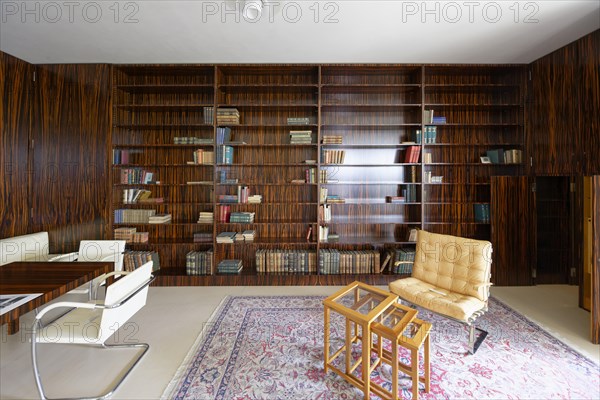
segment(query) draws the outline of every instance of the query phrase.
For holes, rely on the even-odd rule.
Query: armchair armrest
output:
[[[78,254],[78,252],[70,252],[72,253],[61,254],[53,256],[48,259],[49,262],[61,262],[66,261],[64,262],[69,262],[77,260]]]
[[[99,308],[97,304],[93,303],[71,302],[57,302],[46,307],[35,315],[36,322],[40,320],[46,313],[54,309],[59,308],[81,308],[90,309]]]
[[[108,278],[112,276],[119,275],[126,275],[132,272],[133,271],[111,271],[111,272],[103,274],[97,278],[96,286],[99,286],[105,283],[107,279]]]

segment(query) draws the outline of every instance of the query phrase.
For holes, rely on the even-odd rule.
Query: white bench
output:
[[[78,252],[63,254],[49,254],[49,241],[48,232],[43,231],[35,233],[18,236],[2,239],[0,239],[0,266],[8,263],[20,261],[38,262],[59,261],[74,261],[77,257]]]

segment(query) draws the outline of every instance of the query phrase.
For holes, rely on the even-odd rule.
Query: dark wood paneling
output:
[[[107,153],[109,149],[111,128],[110,124],[111,112],[110,92],[111,88],[111,67],[107,65],[45,65],[37,67],[37,77],[35,95],[35,121],[32,126],[33,152],[32,199],[34,211],[32,226],[35,231],[46,230],[50,235],[50,248],[51,252],[77,251],[80,239],[106,238],[110,196],[107,167]]]
[[[508,286],[532,285],[531,268],[535,261],[535,228],[536,224],[535,217],[535,199],[531,189],[532,183],[531,177],[513,177],[499,176],[491,178],[491,214],[493,255],[492,272],[492,281],[495,285]]]
[[[594,216],[592,226],[594,240],[593,247],[592,283],[591,320],[591,339],[593,343],[600,344],[600,211],[600,175],[595,175],[592,181],[592,208]]]
[[[0,93],[2,100],[0,111],[0,125],[1,129],[0,142],[0,174],[2,178],[0,185],[0,238],[9,237],[29,233],[28,179],[28,147],[31,112],[30,108],[31,94],[31,87],[33,80],[33,66],[6,53],[0,52]]]
[[[529,156],[533,157],[532,173],[536,175],[571,175],[594,174],[600,172],[600,142],[597,112],[600,107],[599,80],[600,40],[600,29],[536,61],[530,65],[532,81],[529,100],[527,134]]]

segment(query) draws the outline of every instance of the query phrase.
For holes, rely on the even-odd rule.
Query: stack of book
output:
[[[242,242],[244,241],[244,237],[242,232],[237,232],[234,238],[234,241],[237,242]]]
[[[186,137],[174,137],[173,139],[173,143],[176,144],[180,144],[184,145],[193,144],[197,145],[202,144],[210,145],[213,144],[213,139],[211,138]]]
[[[148,223],[153,224],[163,224],[171,222],[172,216],[171,214],[155,214],[151,216],[150,215],[148,222]]]
[[[203,111],[204,123],[207,124],[213,124],[214,118],[214,107],[204,107]]]
[[[446,117],[444,116],[433,116],[432,119],[432,124],[446,124]]]
[[[122,227],[114,229],[114,239],[117,240],[124,240],[128,243],[132,242],[132,237],[134,233],[135,233],[137,229],[136,228],[128,227]]]
[[[156,210],[130,209],[114,209],[114,224],[144,224],[149,223],[149,218],[156,214]]]
[[[324,135],[322,138],[322,144],[341,144],[343,143],[343,139],[341,135]]]
[[[211,224],[213,223],[214,217],[213,212],[200,212],[199,214],[198,223]]]
[[[193,234],[193,242],[196,243],[208,243],[212,242],[213,238],[213,236],[211,232],[197,232]]]
[[[309,125],[310,123],[310,119],[307,117],[288,117],[287,120],[287,124],[290,125]]]
[[[345,151],[343,150],[323,150],[322,155],[322,163],[327,164],[342,164],[344,163],[345,155]]]
[[[311,144],[312,142],[312,131],[310,130],[293,130],[289,132],[290,140],[290,144]]]
[[[217,235],[216,240],[217,243],[234,243],[236,232],[222,232]]]
[[[327,195],[326,199],[326,203],[345,203],[345,199],[340,197],[339,195]]]
[[[226,259],[221,261],[218,265],[218,272],[224,274],[238,274],[243,270],[242,260],[236,259]]]
[[[385,198],[385,202],[388,203],[404,203],[405,201],[405,197],[401,196],[386,196]]]
[[[219,202],[222,203],[238,203],[238,198],[237,194],[235,195],[219,195]]]
[[[217,125],[238,125],[240,117],[239,111],[235,108],[217,108]]]
[[[149,239],[149,232],[136,232],[132,234],[132,243],[148,243]]]
[[[211,274],[213,261],[213,253],[212,249],[207,251],[192,251],[186,254],[186,271],[187,275],[204,275]]]
[[[257,204],[262,203],[262,195],[259,195],[258,194],[254,195],[248,196],[247,202],[250,204]]]
[[[231,223],[253,223],[254,221],[255,213],[253,212],[234,212],[230,214],[229,221]]]
[[[153,261],[153,271],[160,269],[160,265],[159,254],[154,251],[136,251],[126,250],[123,256],[123,265],[124,271],[132,271],[136,269],[144,264],[149,261]]]
[[[206,150],[200,149],[198,149],[194,151],[193,156],[193,164],[210,164],[214,163],[214,153],[215,152]]]
[[[245,241],[250,242],[254,241],[256,234],[256,230],[246,230],[242,232]]]

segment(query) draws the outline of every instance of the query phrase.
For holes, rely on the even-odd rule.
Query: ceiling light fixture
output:
[[[263,5],[263,0],[246,0],[244,4],[243,11],[243,15],[246,20],[254,21],[259,19],[261,16]]]

